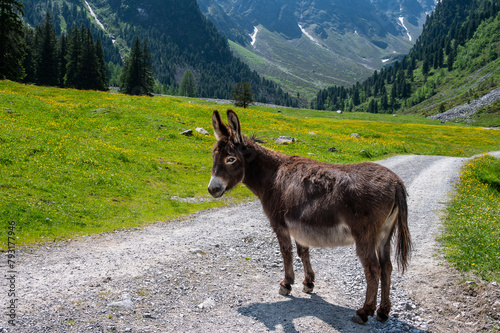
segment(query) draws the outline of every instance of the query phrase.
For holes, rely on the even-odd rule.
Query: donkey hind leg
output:
[[[303,264],[305,276],[303,283],[303,292],[308,293],[312,293],[314,288],[315,274],[313,270],[310,262],[310,258],[309,247],[303,246],[296,242],[298,256],[301,258]]]
[[[390,293],[391,276],[393,268],[390,257],[391,255],[391,237],[389,237],[385,244],[380,245],[379,257],[379,261],[381,269],[381,302],[378,310],[376,319],[380,321],[385,321],[388,319],[391,308]]]
[[[367,321],[369,316],[373,316],[376,309],[378,288],[380,277],[380,272],[381,270],[377,255],[374,247],[370,247],[365,253],[358,253],[364,268],[367,285],[365,302],[363,307],[356,311],[356,315],[352,319],[355,323],[363,324]]]
[[[290,295],[292,288],[291,286],[294,282],[293,259],[293,247],[290,235],[287,229],[278,227],[275,230],[279,243],[284,265],[285,275],[284,280],[280,283],[280,287],[279,294],[285,296]]]

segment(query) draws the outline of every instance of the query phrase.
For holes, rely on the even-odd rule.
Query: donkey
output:
[[[379,281],[381,282],[381,303],[377,311],[377,320],[384,321],[388,319],[391,306],[389,297],[392,268],[391,259],[391,239],[396,232],[397,237],[396,258],[403,273],[407,268],[411,247],[411,243],[407,220],[407,193],[402,179],[387,168],[374,163],[363,163],[348,165],[337,165],[315,161],[307,158],[282,154],[259,145],[256,139],[242,135],[239,118],[233,110],[227,110],[228,126],[224,124],[218,111],[213,111],[212,122],[217,141],[213,150],[213,165],[208,191],[213,197],[218,198],[242,181],[259,199],[278,240],[284,264],[285,275],[280,284],[279,294],[290,295],[294,281],[292,236],[295,241],[298,254],[304,266],[305,278],[303,282],[303,292],[311,293],[314,287],[315,275],[310,262],[309,247],[335,247],[355,244],[357,254],[364,268],[367,285],[365,303],[351,320],[363,325],[375,313]]]

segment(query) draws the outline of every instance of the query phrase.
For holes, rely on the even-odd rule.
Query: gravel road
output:
[[[411,155],[395,157],[379,162],[395,171],[405,181],[409,194],[409,223],[415,250],[407,273],[403,277],[395,270],[393,274],[392,294],[393,310],[389,321],[381,324],[372,317],[364,326],[353,323],[350,319],[363,302],[365,289],[364,274],[353,247],[330,249],[313,249],[311,254],[312,264],[316,274],[316,288],[313,294],[301,293],[303,270],[298,256],[294,262],[297,282],[288,298],[278,295],[279,283],[283,277],[282,262],[277,242],[258,201],[201,212],[170,223],[159,223],[144,228],[82,238],[62,243],[24,250],[17,253],[16,288],[18,299],[16,326],[8,325],[4,309],[7,303],[7,280],[2,278],[0,296],[2,306],[0,332],[318,332],[457,332],[476,331],[489,323],[471,315],[473,301],[480,298],[452,282],[457,274],[445,265],[438,253],[435,238],[440,229],[439,219],[465,158]],[[500,297],[498,285],[489,284],[483,288]],[[0,271],[6,272],[6,260],[2,259]]]

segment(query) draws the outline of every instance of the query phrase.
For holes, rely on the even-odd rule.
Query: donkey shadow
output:
[[[342,333],[355,332],[359,332],[386,331],[383,326],[387,327],[387,331],[397,331],[393,329],[394,325],[402,328],[403,322],[391,317],[392,325],[388,326],[389,322],[385,323],[374,322],[376,319],[371,319],[364,325],[360,325],[352,322],[350,318],[355,315],[355,310],[331,304],[316,294],[311,294],[311,298],[296,298],[292,296],[286,296],[288,300],[271,303],[254,303],[246,307],[239,308],[238,312],[243,315],[260,321],[271,331],[275,331],[278,326],[282,326],[284,332],[289,333],[295,333],[305,330],[295,328],[294,320],[303,317],[316,317],[337,331]],[[408,324],[404,323],[407,328],[403,331],[425,332]],[[401,328],[396,332],[402,332]]]

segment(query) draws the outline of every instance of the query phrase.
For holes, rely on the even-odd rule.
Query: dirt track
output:
[[[201,212],[172,223],[159,223],[140,230],[131,230],[84,238],[65,243],[27,250],[18,254],[16,287],[19,299],[15,328],[9,325],[3,311],[0,319],[0,332],[329,332],[419,332],[423,331],[450,332],[475,331],[487,323],[484,314],[473,313],[477,302],[483,297],[478,287],[475,294],[454,284],[455,274],[437,254],[435,238],[440,228],[439,219],[464,159],[447,157],[411,155],[391,158],[380,162],[403,177],[409,193],[409,222],[415,250],[407,273],[402,277],[394,270],[392,293],[393,310],[389,321],[381,324],[372,318],[363,326],[351,322],[350,318],[364,300],[365,282],[361,267],[352,247],[312,250],[311,256],[317,282],[314,294],[301,293],[302,266],[298,258],[294,261],[297,282],[290,297],[278,296],[279,283],[283,277],[282,264],[277,242],[258,202]],[[481,288],[492,297],[500,297],[498,285],[491,284]],[[7,303],[7,282],[2,278],[0,296],[2,305]],[[6,271],[4,259],[0,271]]]

